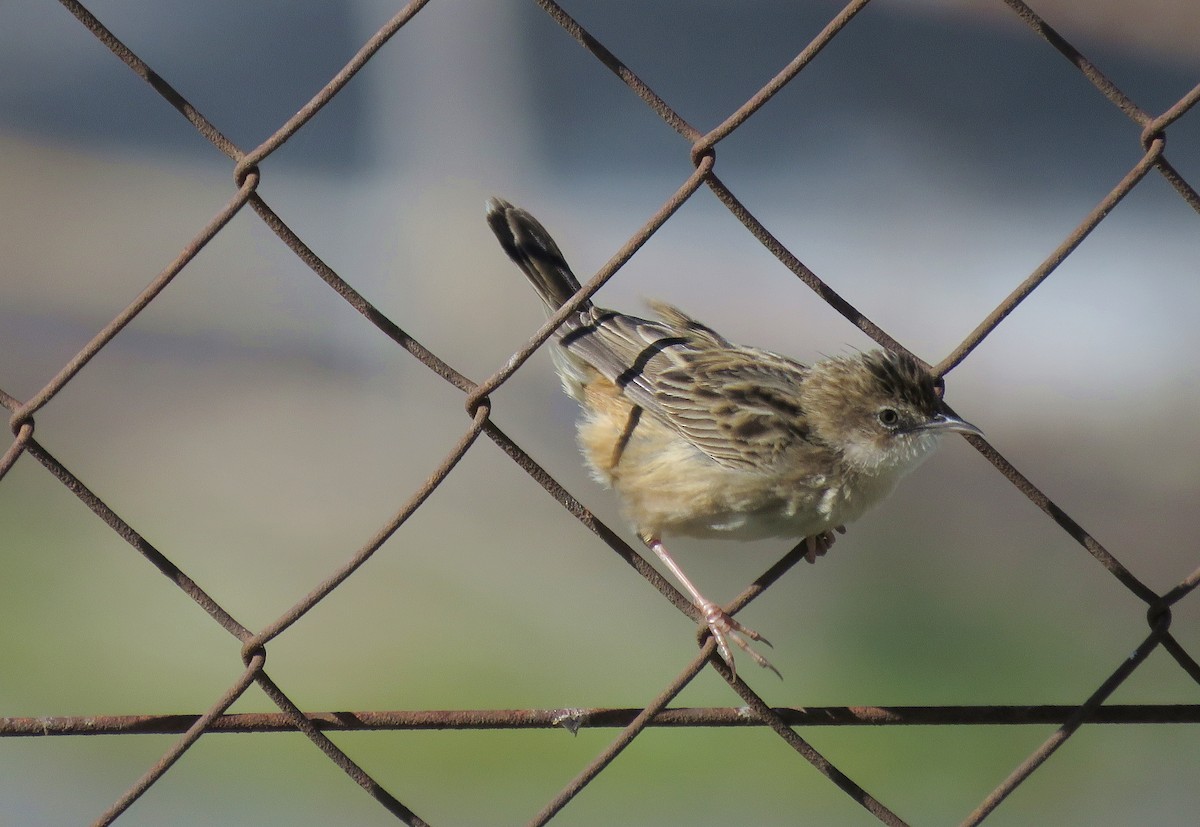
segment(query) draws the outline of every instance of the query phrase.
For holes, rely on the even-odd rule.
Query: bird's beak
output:
[[[984,437],[983,432],[976,426],[958,417],[938,412],[926,423],[920,426],[917,430],[937,432],[954,431]]]

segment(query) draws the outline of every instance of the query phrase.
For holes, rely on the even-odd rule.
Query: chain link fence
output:
[[[232,163],[235,191],[228,201],[144,290],[34,394],[23,400],[0,390],[14,439],[0,460],[0,478],[21,461],[37,463],[240,644],[240,675],[200,714],[1,718],[0,737],[177,734],[177,739],[94,823],[101,826],[117,820],[207,734],[299,732],[401,824],[444,824],[436,809],[419,813],[403,793],[387,788],[328,733],[358,730],[569,729],[617,728],[619,733],[527,821],[531,826],[549,823],[650,727],[765,727],[867,813],[888,825],[906,824],[900,815],[812,746],[800,732],[812,726],[1009,725],[1034,723],[1055,726],[1054,732],[962,817],[962,824],[980,824],[1083,727],[1095,724],[1180,724],[1200,722],[1200,704],[1111,704],[1110,697],[1157,651],[1165,652],[1190,680],[1200,685],[1200,665],[1172,631],[1172,609],[1200,583],[1200,566],[1159,594],[981,437],[966,438],[991,465],[1146,607],[1146,628],[1136,649],[1079,704],[1028,706],[771,707],[743,677],[729,674],[706,636],[691,662],[645,706],[624,708],[326,712],[303,709],[265,669],[269,646],[357,572],[414,515],[482,438],[493,443],[587,529],[597,535],[680,611],[695,619],[696,609],[615,531],[594,516],[495,422],[493,396],[551,335],[557,322],[600,288],[698,191],[707,188],[772,255],[830,306],[882,346],[902,352],[906,348],[802,263],[719,178],[718,147],[809,67],[871,0],[852,1],[769,82],[710,131],[692,126],[625,63],[553,1],[536,3],[580,47],[579,59],[600,62],[680,137],[694,168],[675,192],[592,278],[575,300],[543,325],[489,377],[471,380],[393,321],[328,265],[272,208],[261,195],[262,164],[339,94],[360,70],[431,2],[411,1],[371,37],[318,94],[259,145],[245,151],[234,142],[81,3],[60,0],[80,23]],[[349,306],[431,372],[461,392],[466,424],[460,436],[428,477],[365,544],[285,612],[253,629],[239,621],[142,532],[123,518],[37,439],[37,417],[232,221],[247,209]],[[1059,246],[931,370],[941,378],[961,364],[1058,268],[1119,203],[1149,177],[1159,176],[1198,214],[1200,195],[1167,158],[1167,133],[1200,100],[1200,85],[1157,115],[1144,110],[1071,43],[1021,0],[996,0],[1063,57],[1129,121],[1129,140],[1139,146],[1141,157]],[[707,666],[718,671],[742,703],[739,707],[679,708],[670,705]],[[768,569],[726,608],[737,612],[766,591],[804,556],[799,546]],[[230,713],[230,708],[255,685],[279,708],[277,713]]]

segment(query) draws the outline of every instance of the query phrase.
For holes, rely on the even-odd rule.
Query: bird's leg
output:
[[[806,551],[805,558],[810,564],[815,563],[817,557],[825,555],[836,541],[836,537],[833,532],[827,530],[805,538]],[[840,534],[846,534],[845,525],[839,525],[833,530]]]
[[[705,598],[670,555],[658,536],[643,537],[643,541],[662,561],[689,594],[702,616],[716,642],[719,655],[736,678],[736,669],[733,656],[729,646],[730,639],[743,650],[760,666],[771,670],[778,676],[782,677],[776,668],[764,657],[753,649],[747,639],[771,645],[761,634],[736,620],[719,606]]]

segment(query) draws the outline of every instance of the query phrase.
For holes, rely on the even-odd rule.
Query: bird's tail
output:
[[[553,239],[539,221],[526,211],[500,198],[490,198],[486,203],[486,219],[507,255],[514,261],[526,276],[551,313],[568,301],[579,289],[580,285]],[[585,303],[580,309],[587,309],[591,303]]]

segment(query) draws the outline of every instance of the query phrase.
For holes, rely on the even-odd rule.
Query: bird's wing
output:
[[[654,322],[598,308],[591,309],[563,331],[559,344],[619,386],[630,400],[677,431],[721,465],[740,469],[769,467],[791,444],[808,438],[808,425],[799,401],[799,390],[808,369],[802,364],[771,352],[734,345],[706,326],[667,304],[653,305],[663,322]]]

